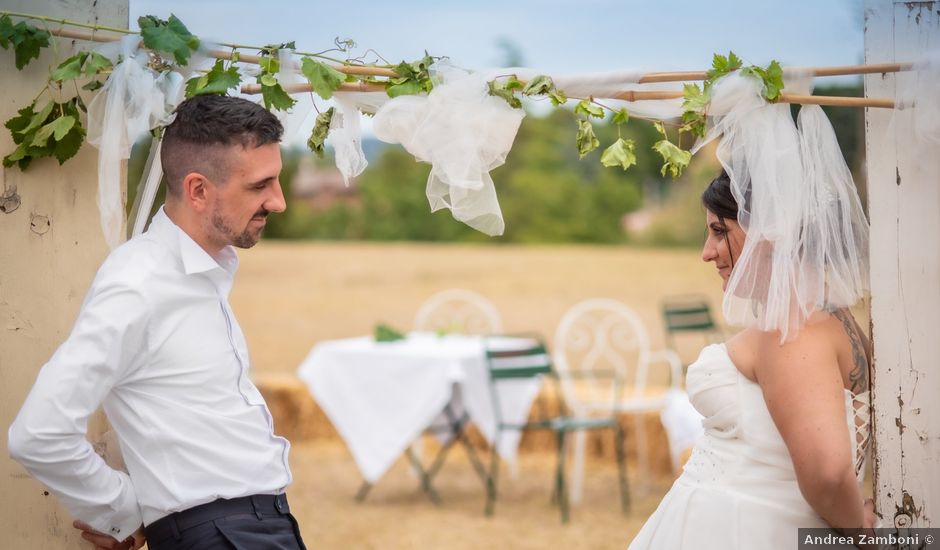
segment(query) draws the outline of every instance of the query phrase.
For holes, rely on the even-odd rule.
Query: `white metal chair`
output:
[[[503,333],[502,318],[494,305],[485,297],[475,292],[464,289],[449,289],[437,293],[428,298],[417,311],[413,326],[416,331],[436,331],[483,335]]]
[[[643,479],[648,478],[649,471],[643,413],[663,410],[667,388],[681,388],[681,364],[678,356],[670,350],[652,352],[646,329],[634,311],[619,301],[603,298],[584,300],[570,308],[561,319],[554,339],[555,361],[565,399],[575,415],[610,414],[611,401],[617,403],[618,413],[630,413],[634,415],[638,463]],[[582,489],[586,433],[576,434],[572,477],[572,501],[579,502]],[[650,365],[665,365],[663,384],[657,377],[651,382]]]
[[[467,289],[447,289],[432,295],[424,301],[417,311],[413,324],[413,331],[453,333],[472,335],[488,335],[501,334],[503,330],[501,316],[490,300],[478,293]],[[452,411],[449,407],[424,432],[431,434],[460,432],[469,420],[465,412]],[[424,456],[424,439],[419,437],[410,447],[410,452],[419,462]],[[468,454],[473,454],[472,448],[467,448]],[[462,440],[465,446],[469,445],[468,440]]]

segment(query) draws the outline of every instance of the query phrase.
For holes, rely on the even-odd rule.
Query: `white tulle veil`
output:
[[[780,333],[781,342],[792,338],[815,311],[853,306],[868,290],[868,227],[854,183],[840,150],[832,127],[819,105],[802,106],[795,124],[788,104],[769,104],[761,97],[762,83],[756,78],[736,73],[723,78],[714,84],[707,135],[697,147],[720,136],[716,154],[731,182],[731,191],[738,205],[737,220],[747,235],[726,287],[723,303],[724,316],[731,323]]]

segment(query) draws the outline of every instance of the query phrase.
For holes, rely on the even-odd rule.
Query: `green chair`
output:
[[[677,342],[677,337],[681,338],[685,335],[695,335],[700,338],[694,347],[696,351],[701,349],[702,345],[720,342],[724,339],[724,332],[714,319],[707,299],[700,295],[679,295],[665,298],[662,303],[662,312],[664,321],[666,344],[668,348],[678,353]],[[685,368],[690,362],[683,359],[682,363]]]
[[[514,349],[495,349],[487,341],[486,354],[496,428],[494,442],[491,446],[490,469],[487,485],[486,516],[493,515],[496,497],[500,462],[498,447],[503,431],[551,430],[554,434],[557,448],[557,466],[552,498],[559,505],[562,523],[567,523],[569,519],[569,497],[565,474],[566,468],[566,448],[571,434],[587,430],[610,429],[614,434],[622,510],[626,513],[630,506],[627,482],[623,434],[613,402],[610,416],[582,418],[571,415],[564,401],[550,354],[542,341],[534,337],[530,346]],[[558,400],[559,414],[549,414],[544,401],[544,391],[539,398],[537,415],[522,423],[510,423],[503,420],[500,403],[498,387],[502,384],[534,377],[544,377],[548,379]]]

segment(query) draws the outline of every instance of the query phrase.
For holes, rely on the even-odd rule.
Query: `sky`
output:
[[[372,48],[390,63],[420,59],[425,51],[435,56],[447,56],[455,65],[472,70],[510,66],[512,50],[525,67],[552,74],[625,70],[659,71],[704,70],[710,66],[713,54],[734,51],[747,64],[765,65],[775,58],[785,66],[825,66],[858,64],[863,60],[863,0],[686,0],[585,0],[562,2],[555,0],[477,0],[468,2],[403,0],[325,2],[294,0],[270,0],[266,2],[238,0],[130,0],[130,28],[137,30],[137,17],[151,14],[166,20],[172,12],[196,35],[205,40],[258,46],[295,41],[299,52],[317,52],[333,47],[334,38],[355,40],[357,56]],[[303,124],[284,138],[291,143],[303,143],[313,124],[313,116],[307,115]],[[861,80],[856,76],[824,79],[834,85]],[[364,134],[372,135],[370,118],[362,120]]]
[[[295,41],[299,51],[316,52],[332,47],[334,37],[355,39],[360,53],[371,47],[391,62],[421,58],[425,50],[436,56],[448,55],[457,65],[472,69],[506,66],[507,54],[500,42],[511,41],[528,67],[547,72],[573,72],[624,69],[661,70],[691,70],[708,68],[713,53],[733,50],[748,64],[765,64],[775,58],[785,65],[822,66],[861,63],[863,52],[862,0],[657,0],[580,0],[574,3],[551,0],[478,0],[465,2],[402,0],[325,2],[293,0],[260,2],[239,0],[130,0],[130,22],[135,30],[137,17],[149,14],[167,18],[173,12],[197,36],[215,41],[256,45]]]

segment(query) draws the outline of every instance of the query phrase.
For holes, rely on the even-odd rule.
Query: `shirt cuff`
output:
[[[121,475],[122,487],[119,499],[115,504],[115,511],[109,517],[97,518],[93,521],[88,522],[94,529],[119,541],[123,541],[129,537],[136,531],[143,526],[142,516],[134,488],[129,477],[123,472],[117,472]]]

